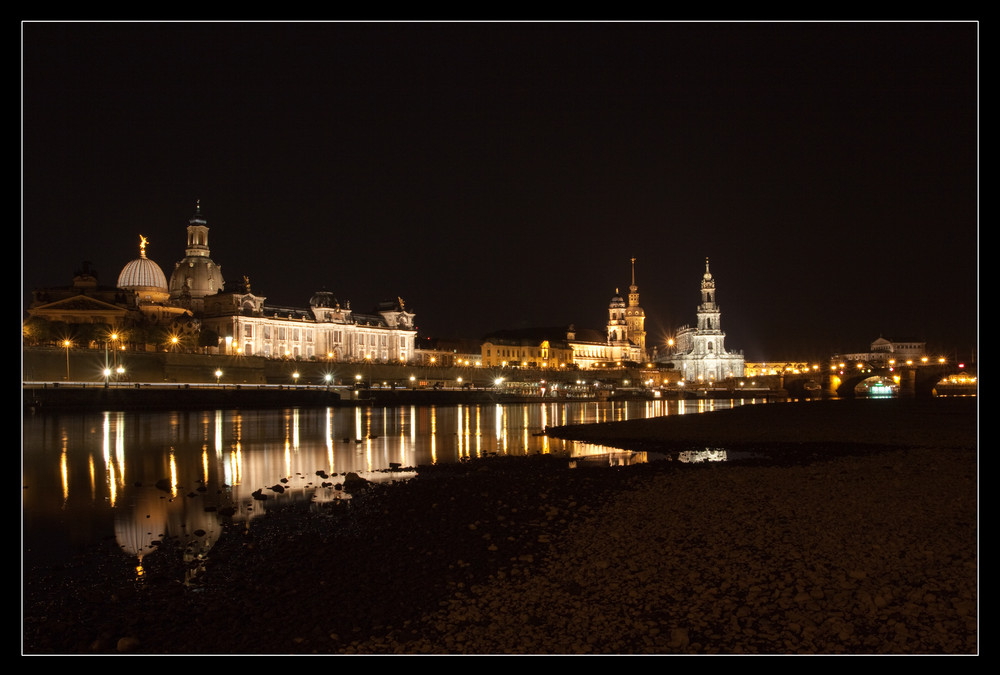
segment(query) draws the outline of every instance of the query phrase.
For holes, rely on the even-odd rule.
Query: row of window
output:
[[[262,340],[276,339],[280,341],[289,340],[293,342],[303,341],[309,343],[314,342],[314,329],[301,329],[297,327],[273,326],[265,324],[260,326]],[[386,347],[388,343],[388,336],[384,334],[358,334],[357,345],[365,345]],[[244,324],[243,337],[247,339],[253,339],[255,326],[251,324]],[[333,344],[343,344],[343,330],[334,330],[331,335]]]

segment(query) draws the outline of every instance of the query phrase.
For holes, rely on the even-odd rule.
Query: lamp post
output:
[[[63,345],[65,349],[66,353],[66,373],[65,380],[68,381],[70,376],[69,353],[69,348],[71,343],[68,339],[63,341]]]
[[[214,374],[217,380],[217,386],[220,384],[221,380],[222,373],[221,369],[217,369]]]
[[[116,382],[120,383],[122,377],[125,371],[125,369],[123,365],[118,365],[116,369],[116,375],[117,373]]]

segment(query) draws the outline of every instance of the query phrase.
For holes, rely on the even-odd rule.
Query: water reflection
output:
[[[697,413],[753,402],[700,400],[691,402],[654,400],[627,402],[590,402],[507,405],[405,406],[397,408],[347,408],[187,412],[44,415],[23,418],[23,507],[25,544],[32,556],[60,556],[112,535],[124,553],[135,560],[138,575],[144,561],[166,537],[182,542],[190,559],[198,559],[212,546],[220,530],[220,514],[246,524],[282,500],[328,501],[342,497],[343,474],[353,471],[371,480],[394,480],[414,475],[388,469],[457,461],[484,456],[554,453],[621,464],[648,460],[644,453],[629,453],[607,447],[549,438],[542,433],[547,426]]]

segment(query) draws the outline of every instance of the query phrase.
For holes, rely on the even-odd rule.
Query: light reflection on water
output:
[[[248,522],[282,500],[327,501],[343,497],[343,473],[354,472],[370,480],[397,480],[411,477],[413,472],[389,470],[495,455],[561,454],[615,464],[648,461],[644,453],[629,453],[602,446],[550,438],[541,434],[545,427],[707,412],[758,401],[699,400],[691,401],[655,401],[409,406],[390,408],[350,407],[256,411],[226,410],[175,412],[36,415],[23,418],[23,481],[22,500],[25,545],[35,553],[60,555],[112,535],[125,553],[139,561],[155,549],[155,542],[167,536],[191,543],[192,556],[210,548],[221,529],[218,509],[234,509],[233,520]],[[255,490],[269,499],[254,499]]]

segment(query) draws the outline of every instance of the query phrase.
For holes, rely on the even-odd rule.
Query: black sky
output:
[[[22,239],[24,288],[68,284],[84,259],[92,262],[107,285],[137,253],[140,233],[150,239],[148,254],[168,275],[184,253],[185,228],[198,198],[209,222],[211,253],[230,283],[246,275],[269,303],[305,306],[312,292],[325,288],[361,311],[400,295],[415,312],[422,335],[476,337],[497,329],[568,324],[602,329],[611,295],[628,287],[633,256],[651,343],[694,319],[705,258],[710,258],[729,349],[744,349],[749,360],[794,358],[863,350],[877,336],[926,339],[930,348],[969,358],[976,344],[978,320],[978,28],[977,22],[653,23],[69,23],[22,23]]]

